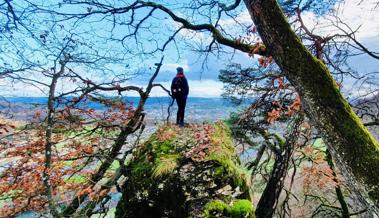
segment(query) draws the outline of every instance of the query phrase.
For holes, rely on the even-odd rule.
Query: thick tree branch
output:
[[[96,172],[91,176],[90,180],[92,183],[94,185],[101,180],[115,159],[118,155],[126,140],[128,136],[138,130],[141,125],[144,118],[144,106],[149,95],[153,87],[153,81],[157,76],[160,70],[163,60],[163,56],[158,64],[156,64],[157,67],[149,82],[145,92],[140,92],[140,99],[137,107],[132,117],[129,121],[121,130],[114,144],[113,144],[107,157],[102,163]],[[82,195],[82,196],[75,198],[66,208],[62,213],[62,217],[71,217],[76,211],[79,207],[82,202],[86,199],[87,195]]]
[[[355,193],[359,194],[359,198],[375,211],[379,213],[379,167],[379,145],[377,141],[373,138],[341,94],[337,85],[326,66],[311,55],[291,28],[286,19],[279,6],[275,0],[244,0],[247,7],[262,39],[268,50],[293,86],[299,94],[309,117],[316,125],[318,129],[322,132],[323,138],[327,144],[334,158],[339,164],[346,178],[351,178],[351,188],[360,189]],[[360,182],[361,186],[357,186],[354,178]]]

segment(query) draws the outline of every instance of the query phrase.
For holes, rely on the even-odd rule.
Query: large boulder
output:
[[[230,217],[235,218],[254,217],[253,206],[251,202],[247,176],[247,172],[241,167],[233,145],[230,131],[224,123],[220,122],[214,124],[194,125],[184,128],[178,128],[174,126],[165,126],[161,128],[136,150],[124,173],[126,180],[122,188],[122,197],[117,206],[116,217],[121,218],[155,218],[164,217],[171,218],[204,217]]]

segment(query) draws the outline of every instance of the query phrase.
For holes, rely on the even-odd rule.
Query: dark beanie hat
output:
[[[176,69],[178,73],[182,73],[183,72],[183,68],[181,67],[177,67]]]

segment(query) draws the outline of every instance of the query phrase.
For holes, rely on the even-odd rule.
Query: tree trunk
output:
[[[51,183],[51,177],[50,177],[52,161],[52,146],[54,145],[52,137],[53,126],[55,122],[54,120],[55,106],[55,93],[57,84],[60,77],[64,72],[67,60],[61,61],[60,62],[60,70],[56,73],[53,74],[51,83],[49,87],[49,94],[48,98],[47,107],[46,130],[45,135],[46,139],[45,144],[45,160],[44,165],[45,167],[43,173],[43,181],[46,191],[46,195],[48,202],[48,206],[50,214],[55,218],[59,217],[59,214],[57,210],[56,203],[54,202],[53,189]]]
[[[311,55],[291,28],[280,8],[275,0],[244,0],[247,7],[261,37],[269,52],[273,57],[290,82],[295,87],[301,98],[308,115],[322,134],[323,138],[342,171],[347,179],[355,178],[348,182],[358,191],[360,199],[365,201],[372,211],[378,213],[379,203],[379,143],[373,138],[341,94],[327,67],[320,61]]]
[[[289,168],[291,159],[293,155],[297,141],[299,137],[300,131],[300,125],[302,122],[302,117],[299,117],[294,124],[290,136],[286,137],[286,141],[280,146],[282,148],[275,152],[275,161],[271,175],[269,180],[265,188],[259,201],[256,209],[255,214],[258,218],[268,218],[273,217],[281,192],[284,186],[284,182]]]
[[[344,197],[341,187],[339,184],[340,181],[339,180],[337,177],[336,171],[332,158],[331,154],[327,148],[325,152],[326,154],[326,159],[329,166],[332,171],[333,171],[332,175],[334,176],[334,182],[336,182],[335,189],[338,202],[339,201],[341,208],[341,217],[344,218],[349,218],[350,216],[349,209]]]
[[[280,155],[280,154],[276,156],[275,161],[271,175],[269,180],[266,186],[258,203],[257,208],[255,212],[256,217],[263,218],[268,218],[273,217],[277,204],[279,197],[284,185],[284,180],[287,174],[290,159],[293,153],[293,149],[288,147],[288,151],[284,151],[284,156]],[[291,146],[293,145],[288,145]]]

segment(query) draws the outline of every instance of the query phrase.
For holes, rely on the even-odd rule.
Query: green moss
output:
[[[178,163],[181,156],[178,154],[166,154],[168,155],[163,155],[159,157],[160,158],[156,160],[155,166],[152,173],[152,176],[156,178],[161,176],[164,175],[168,174],[172,172],[178,167]]]
[[[220,200],[214,200],[207,203],[204,208],[204,218],[208,218],[224,216],[230,213],[230,208],[227,204]]]
[[[148,160],[146,155],[141,155],[141,156],[134,160],[130,163],[130,168],[131,166],[133,176],[136,177],[144,177],[151,172],[151,171],[153,167],[153,163]]]
[[[217,160],[222,166],[223,170],[218,172],[219,173],[218,176],[225,178],[232,178],[234,187],[238,187],[238,186],[242,187],[246,185],[246,177],[245,173],[242,168],[236,165],[232,160],[226,159],[220,159],[222,160]],[[216,176],[216,173],[213,174]]]
[[[169,141],[165,141],[162,143],[158,143],[158,152],[164,153],[168,153],[172,150],[173,146],[172,148],[172,142],[171,140]]]
[[[230,213],[232,218],[244,218],[248,217],[250,218],[254,217],[254,210],[252,204],[249,200],[239,200],[235,201],[230,209]]]
[[[157,177],[161,175],[168,174],[177,168],[178,163],[182,157],[183,152],[187,149],[188,141],[192,141],[193,129],[187,128],[175,134],[176,130],[171,127],[165,126],[158,130],[157,133],[151,136],[138,151],[138,154],[134,154],[136,158],[131,161],[130,164],[133,176],[140,177],[146,179],[147,174],[153,177]],[[229,178],[233,180],[233,188],[240,187],[246,187],[247,175],[245,170],[239,166],[239,162],[235,150],[231,130],[222,122],[217,122],[211,126],[215,129],[210,136],[210,150],[206,152],[205,160],[211,161],[215,161],[221,165],[214,172],[214,176],[218,177],[222,179]],[[179,140],[181,141],[176,140],[176,134],[181,134]],[[172,136],[171,138],[161,137],[166,135]],[[165,138],[164,142],[159,139]]]
[[[220,217],[229,218],[254,218],[254,210],[252,204],[249,200],[237,200],[233,202],[232,206],[230,206],[224,202],[220,200],[214,200],[207,203],[204,208],[204,212],[203,217],[206,218]]]
[[[171,172],[176,168],[181,157],[175,149],[173,143],[175,139],[175,134],[170,134],[173,136],[163,141],[158,140],[157,133],[154,134],[138,149],[134,159],[130,161],[128,165],[131,169],[132,175],[135,179],[141,179],[141,182],[145,181],[146,183],[150,183],[150,179],[158,177],[165,174],[169,174]],[[159,131],[164,133],[167,131],[174,131],[169,127],[162,127]]]
[[[222,172],[220,169],[214,173],[215,176],[219,176],[233,178],[233,183],[234,187],[246,187],[246,182],[248,180],[246,172],[243,168],[239,166],[239,164],[235,150],[231,131],[225,123],[221,122],[217,122],[214,126],[215,130],[211,137],[211,141],[220,143],[215,151],[208,154],[207,159],[210,160],[216,161],[221,164],[222,168]]]
[[[221,177],[224,173],[225,171],[223,166],[221,166],[216,168],[215,168],[214,172],[214,176],[219,177]]]

